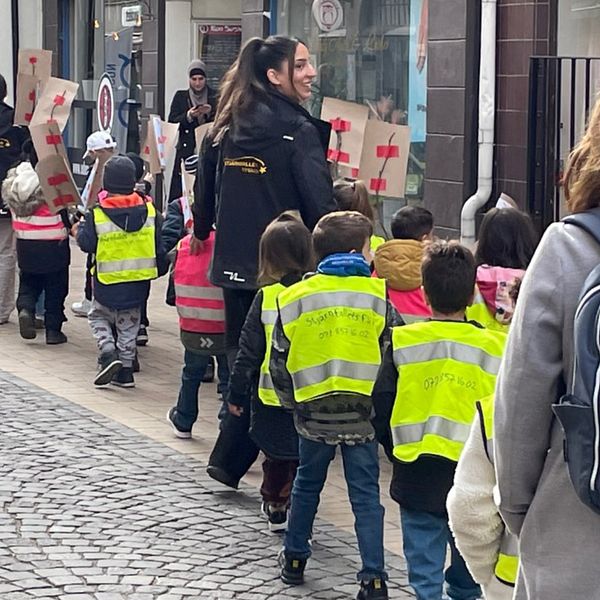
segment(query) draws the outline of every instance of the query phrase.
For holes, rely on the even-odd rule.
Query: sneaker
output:
[[[46,344],[51,345],[56,345],[66,343],[68,340],[67,336],[63,332],[59,331],[52,330],[48,330],[46,333]]]
[[[143,325],[139,327],[138,333],[136,339],[136,345],[139,346],[146,346],[149,340],[147,329],[147,328]]]
[[[91,308],[91,301],[87,299],[84,299],[80,302],[75,302],[71,305],[71,309],[75,316],[82,317],[87,317],[88,313]]]
[[[388,593],[387,586],[384,580],[378,577],[377,577],[368,582],[360,581],[360,588],[357,596],[357,600],[388,600]]]
[[[272,532],[276,532],[285,531],[287,524],[287,506],[284,504],[280,504],[269,502],[263,502],[261,506],[261,511],[268,519],[269,530]]]
[[[174,433],[177,438],[182,439],[191,439],[192,436],[191,431],[186,431],[179,429],[175,423],[174,419],[174,415],[177,410],[173,407],[169,409],[166,417],[168,422],[171,424]]]
[[[307,563],[307,559],[302,559],[292,558],[287,555],[283,549],[279,552],[278,561],[281,568],[280,575],[281,580],[286,584],[291,585],[300,585],[304,583],[304,571]]]
[[[204,383],[212,383],[214,380],[215,374],[214,357],[211,356],[209,361],[204,375],[202,381]]]
[[[133,360],[132,365],[133,373],[139,373],[140,371],[140,365],[137,352],[136,350],[136,354]]]
[[[19,330],[21,337],[25,339],[35,339],[37,334],[35,327],[35,319],[33,314],[29,310],[25,309],[21,309],[18,314]]]
[[[35,329],[37,330],[41,330],[45,329],[45,318],[42,316],[37,316],[36,314],[35,319]]]
[[[99,369],[93,383],[97,386],[106,385],[110,383],[113,377],[122,367],[122,362],[120,361],[116,352],[112,351],[101,354],[98,361],[99,365]]]
[[[219,467],[211,465],[208,465],[206,469],[207,474],[213,479],[227,486],[237,490],[239,486],[239,479],[236,479],[229,475],[226,471]]]
[[[135,387],[135,383],[133,373],[133,367],[126,367],[122,366],[113,376],[110,383],[118,387],[129,388]]]

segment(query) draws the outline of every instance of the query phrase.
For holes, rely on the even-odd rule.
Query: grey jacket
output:
[[[600,570],[597,565],[600,554],[600,518],[579,500],[571,484],[563,454],[563,433],[550,407],[571,383],[573,366],[573,320],[579,293],[586,277],[600,261],[600,246],[586,233],[575,226],[559,223],[551,226],[545,234],[524,279],[509,335],[506,353],[497,383],[494,438],[497,476],[501,500],[500,512],[510,530],[520,536],[521,569],[515,595],[516,600],[563,600],[567,599],[600,600]]]

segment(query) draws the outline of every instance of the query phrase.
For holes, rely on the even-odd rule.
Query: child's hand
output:
[[[244,411],[243,407],[238,406],[230,403],[228,403],[228,409],[230,414],[237,417],[240,417]]]
[[[76,221],[71,227],[70,232],[71,236],[76,237],[79,225],[79,221]]]
[[[204,249],[204,241],[197,239],[193,234],[190,240],[189,253],[192,255],[197,255],[201,253]]]

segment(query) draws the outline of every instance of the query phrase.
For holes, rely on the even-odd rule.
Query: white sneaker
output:
[[[75,302],[71,305],[71,309],[75,316],[83,317],[87,317],[88,313],[91,308],[91,301],[87,299],[84,299],[80,302]]]

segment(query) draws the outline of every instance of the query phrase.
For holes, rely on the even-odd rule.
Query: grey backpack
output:
[[[561,397],[558,403],[553,405],[553,410],[565,433],[564,454],[570,477],[576,492],[583,503],[600,514],[600,264],[589,273],[582,288],[574,317],[574,349],[575,353],[573,382],[570,391]],[[568,216],[562,222],[576,225],[590,234],[600,243],[600,208],[585,212]]]

